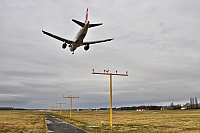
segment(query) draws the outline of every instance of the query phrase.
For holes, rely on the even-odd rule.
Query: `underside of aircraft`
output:
[[[80,26],[82,27],[78,33],[77,34],[74,41],[67,39],[64,38],[53,34],[49,32],[42,30],[43,33],[51,37],[61,41],[65,43],[62,44],[62,48],[64,49],[68,46],[66,45],[69,44],[68,47],[69,47],[71,52],[72,52],[73,55],[74,53],[74,51],[80,46],[84,46],[84,50],[86,50],[86,51],[90,48],[90,44],[93,44],[105,42],[113,40],[115,38],[101,40],[95,41],[91,41],[85,42],[83,41],[85,37],[87,34],[88,28],[90,28],[102,25],[102,23],[94,24],[90,24],[90,21],[88,21],[88,7],[86,11],[85,23],[82,22],[74,19],[71,20]]]

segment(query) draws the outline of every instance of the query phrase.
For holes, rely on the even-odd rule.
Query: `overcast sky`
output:
[[[176,104],[183,104],[189,101],[189,97],[198,97],[200,101],[200,4],[200,0],[167,0],[163,1],[157,0],[117,0],[103,0],[99,1],[95,0],[36,0],[1,0],[0,9],[0,106],[27,108],[50,108],[58,102],[66,102],[65,108],[69,108],[69,99],[63,99],[62,96],[75,95],[81,97],[78,99],[73,99],[73,108],[92,108],[109,107],[109,76],[101,75],[92,75],[92,68],[97,72],[103,72],[104,69],[108,69],[112,72],[124,73],[128,71],[129,77],[113,76],[113,107],[141,105],[169,105],[172,101]],[[89,9],[89,19],[91,23],[96,23],[103,22],[102,26],[89,29],[85,41],[92,41],[110,38],[114,38],[114,41],[93,45],[85,52],[82,46],[76,50],[73,56],[68,48],[64,50],[61,48],[62,42],[47,36],[40,31],[44,30],[66,38],[73,40],[80,28],[81,27],[71,21],[73,19],[84,21],[85,17],[85,13],[87,6]]]

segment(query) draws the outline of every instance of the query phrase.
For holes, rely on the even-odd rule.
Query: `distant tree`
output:
[[[194,107],[194,98],[192,96],[190,99],[190,109],[193,109]]]
[[[195,105],[196,107],[194,108],[198,109],[198,101],[196,96],[195,99]]]
[[[173,101],[170,105],[170,107],[173,107],[174,106]]]
[[[199,108],[198,101],[197,97],[191,97],[190,100],[190,109],[198,109]]]

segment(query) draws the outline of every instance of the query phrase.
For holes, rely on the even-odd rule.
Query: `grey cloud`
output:
[[[0,75],[0,106],[12,106],[28,108],[49,108],[59,101],[69,102],[61,97],[64,95],[78,95],[81,97],[75,100],[74,108],[96,108],[109,106],[109,76],[92,75],[92,70],[103,72],[104,69],[108,69],[112,72],[118,70],[119,74],[128,71],[129,77],[113,77],[113,102],[114,106],[128,106],[144,104],[170,104],[172,101],[182,103],[186,102],[190,97],[199,96],[199,70],[200,66],[199,61],[200,57],[199,36],[199,8],[200,2],[183,0],[173,1],[134,1],[84,1],[80,2],[74,1],[69,2],[60,0],[55,3],[54,1],[20,1],[2,1],[0,7],[1,14],[0,15]],[[85,9],[89,7],[89,19],[93,22],[104,22],[103,26],[89,30],[85,40],[95,40],[115,37],[114,41],[91,46],[90,50],[86,52],[81,48],[77,49],[74,56],[68,50],[62,50],[61,46],[62,42],[57,41],[42,34],[41,30],[46,30],[72,40],[80,27],[71,22],[72,17],[79,20],[84,20],[85,14]],[[69,107],[66,104],[65,108]]]

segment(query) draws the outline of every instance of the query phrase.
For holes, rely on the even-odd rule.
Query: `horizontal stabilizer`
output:
[[[74,19],[71,20],[80,26],[83,27],[85,26],[85,23],[79,21]],[[98,24],[89,24],[89,28],[102,25],[104,23],[100,23]]]
[[[104,23],[100,23],[98,24],[89,24],[89,28],[102,25]]]
[[[83,27],[84,27],[85,23],[79,21],[74,19],[71,20],[80,26]]]

